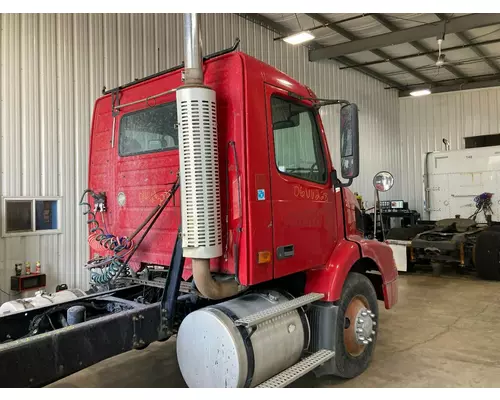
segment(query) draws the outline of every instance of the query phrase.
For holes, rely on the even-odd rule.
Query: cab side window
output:
[[[315,115],[312,109],[283,99],[278,97],[272,97],[271,100],[275,154],[277,168],[282,173],[306,180],[319,183],[325,183],[327,179],[326,163],[323,151],[320,134],[316,121]]]
[[[174,149],[178,147],[177,111],[175,102],[170,102],[153,107],[126,114],[122,117],[120,123],[119,152],[120,156],[125,156],[163,151],[169,149]]]

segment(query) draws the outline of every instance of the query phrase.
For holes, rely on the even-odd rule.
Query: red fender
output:
[[[354,264],[360,257],[359,247],[356,243],[342,239],[335,248],[325,268],[308,270],[305,291],[306,293],[313,292],[326,294],[322,301],[336,301],[340,298],[343,285],[349,271]]]
[[[384,297],[384,301],[386,309],[390,309],[397,303],[398,297],[398,287],[397,283],[398,273],[397,267],[394,259],[392,249],[385,243],[374,240],[368,240],[358,237],[356,241],[361,245],[363,256],[364,258],[368,258],[375,262],[382,277],[382,286]]]
[[[364,240],[360,237],[352,237],[350,241],[342,239],[333,252],[325,268],[317,269],[313,269],[307,272],[307,277],[305,293],[315,292],[326,294],[322,301],[336,301],[340,299],[343,286],[349,272],[353,266],[361,257],[359,245],[361,248],[363,258],[371,259],[376,265],[382,277],[385,308],[390,309],[397,301],[397,269],[393,258],[392,251],[387,244],[372,240]]]

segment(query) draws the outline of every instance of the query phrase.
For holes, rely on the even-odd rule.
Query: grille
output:
[[[219,170],[218,147],[215,92],[209,88],[195,87],[188,87],[177,90],[177,109],[179,121],[180,143],[181,198],[183,253],[186,258],[214,258],[222,255],[221,216],[219,189]]]

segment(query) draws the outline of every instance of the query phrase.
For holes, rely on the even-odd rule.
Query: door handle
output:
[[[277,257],[278,259],[282,259],[289,258],[294,256],[294,245],[287,245],[285,246],[281,246],[277,248]]]

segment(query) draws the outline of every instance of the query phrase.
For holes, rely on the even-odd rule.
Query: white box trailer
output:
[[[500,146],[492,146],[450,151],[435,151],[424,154],[422,158],[424,211],[423,219],[431,221],[437,221],[449,218],[454,218],[457,214],[462,218],[469,218],[476,210],[475,197],[485,192],[493,193],[492,202],[492,221],[500,221]],[[390,239],[386,240],[392,248],[397,267],[400,272],[408,271],[407,258],[407,249],[411,244],[411,240],[398,240]],[[476,222],[481,223],[487,222],[482,212],[476,216]]]
[[[448,218],[454,218],[457,214],[462,218],[469,218],[476,209],[474,198],[484,192],[493,193],[492,201],[493,221],[500,221],[500,146],[493,146],[450,151],[436,151],[428,153],[423,156],[423,163],[424,219],[436,221]],[[479,223],[486,222],[484,214],[480,213],[475,220]]]

